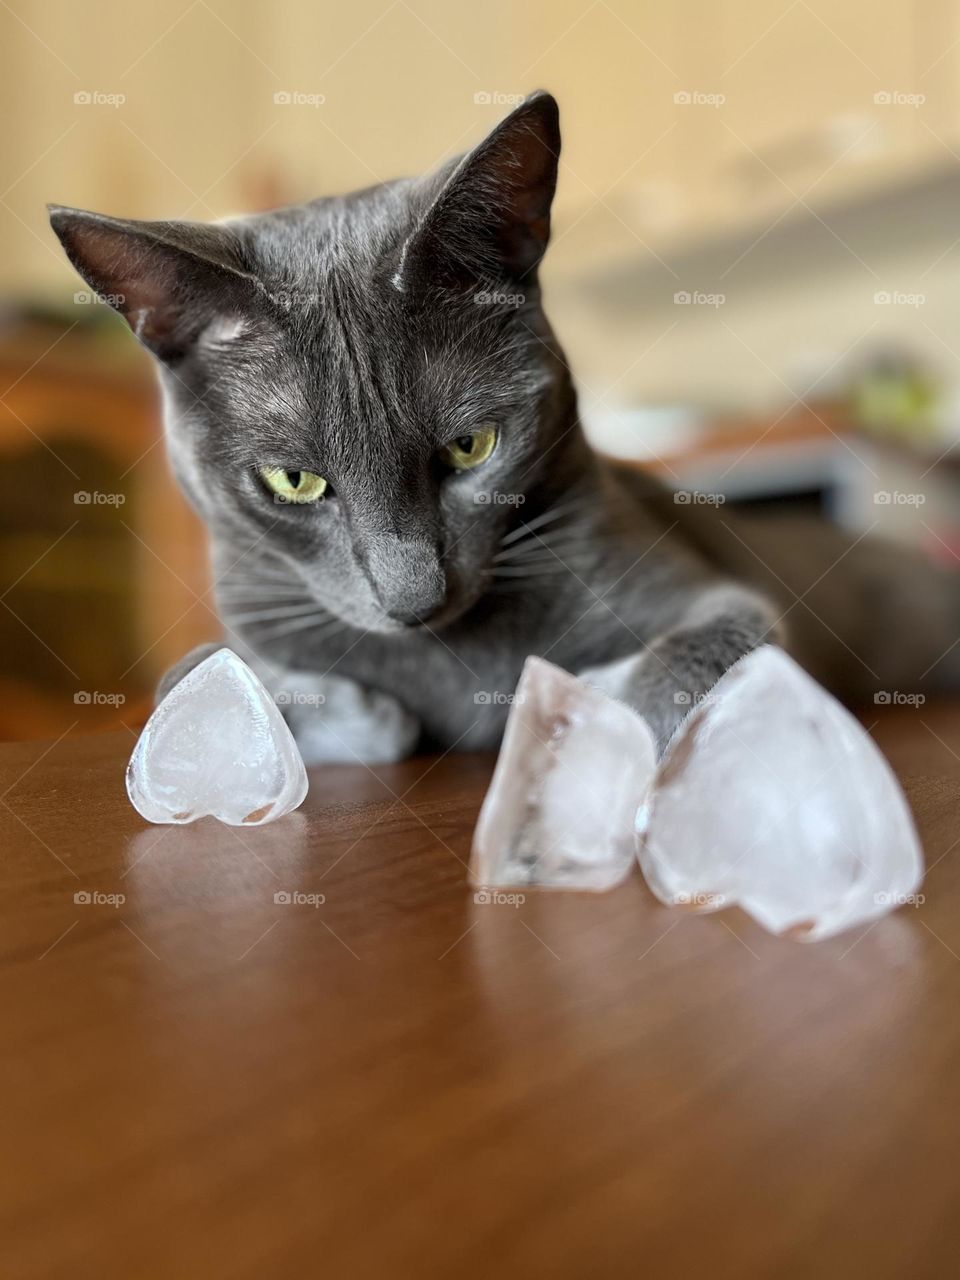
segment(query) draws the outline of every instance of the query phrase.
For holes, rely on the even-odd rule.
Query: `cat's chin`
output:
[[[401,621],[382,613],[375,618],[357,619],[343,619],[352,627],[363,632],[395,636],[433,633],[448,627],[462,616],[476,602],[471,597],[447,601],[439,610],[422,620]]]
[[[438,631],[444,629],[462,615],[463,608],[445,608],[427,618],[420,621],[401,622],[384,616],[377,624],[364,627],[366,631],[387,635],[413,635]]]

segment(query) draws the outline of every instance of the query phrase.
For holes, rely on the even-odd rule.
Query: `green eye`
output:
[[[276,501],[297,504],[307,504],[315,502],[324,497],[328,489],[328,483],[325,478],[304,470],[289,470],[268,466],[259,468],[260,477],[275,496]]]
[[[461,436],[450,441],[439,449],[439,457],[444,464],[457,471],[473,469],[488,460],[496,446],[497,432],[493,426],[485,426],[470,434]]]

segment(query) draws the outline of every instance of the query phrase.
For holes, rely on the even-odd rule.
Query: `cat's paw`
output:
[[[610,697],[627,704],[643,716],[655,738],[657,758],[662,757],[677,728],[691,708],[692,694],[682,688],[678,677],[650,650],[628,657],[577,671],[577,677]]]
[[[413,754],[420,732],[420,722],[391,695],[366,689],[348,678],[333,675],[319,676],[297,672],[289,675],[283,686],[274,691],[274,696],[293,734],[305,764],[334,763],[391,763]]]

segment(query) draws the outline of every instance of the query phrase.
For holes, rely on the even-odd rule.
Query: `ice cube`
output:
[[[172,689],[150,717],[134,749],[126,773],[127,792],[132,804],[144,818],[153,823],[187,823],[209,814],[230,825],[261,825],[299,807],[309,789],[305,769],[292,735],[270,695],[253,671],[229,649],[223,647],[199,664]]]
[[[473,843],[471,877],[475,884],[489,886],[537,885],[554,888],[603,890],[613,887],[628,875],[634,858],[634,815],[655,770],[655,746],[647,724],[638,714],[542,659],[531,657],[526,661],[515,695],[496,768],[478,820]]]
[[[737,663],[681,724],[658,770],[648,801],[638,816],[638,855],[649,886],[662,901],[708,911],[737,903],[768,930],[817,940],[870,920],[914,897],[923,873],[922,855],[907,803],[888,764],[861,725],[782,650],[765,645]]]

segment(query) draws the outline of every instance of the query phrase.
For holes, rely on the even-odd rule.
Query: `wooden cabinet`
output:
[[[161,439],[158,398],[147,360],[124,333],[83,334],[83,330],[27,325],[0,339],[0,669],[0,738],[55,737],[74,726],[76,732],[143,721],[158,677],[190,648],[217,633],[216,620],[204,593],[208,580],[203,530],[172,484]]]

